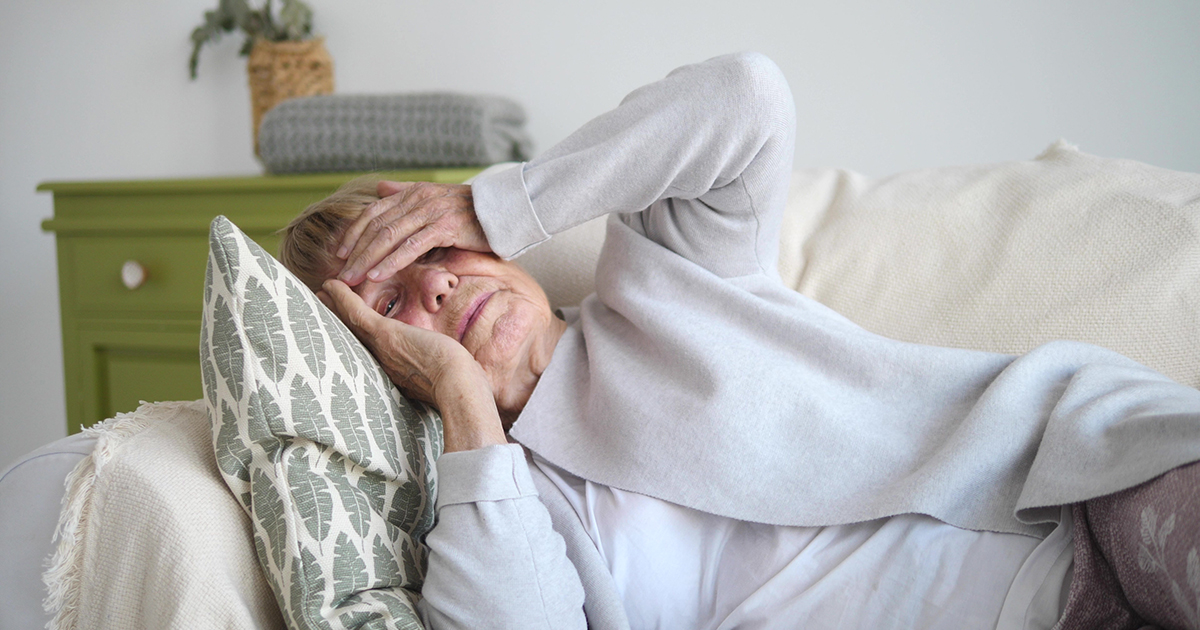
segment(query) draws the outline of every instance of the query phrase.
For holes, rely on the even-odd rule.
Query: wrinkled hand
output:
[[[377,191],[381,199],[369,206],[347,229],[340,244],[337,256],[347,261],[338,278],[352,287],[369,278],[376,281],[385,280],[430,250],[439,247],[454,247],[471,251],[490,252],[491,248],[475,214],[470,186],[416,182],[416,183],[384,182],[378,184]]]
[[[487,375],[471,354],[452,337],[384,317],[372,309],[344,283],[337,280],[325,281],[318,296],[372,352],[390,378],[406,395],[431,404],[442,413],[444,432],[444,452],[460,451],[507,442]]]
[[[478,366],[467,350],[453,339],[445,335],[410,325],[398,320],[384,317],[367,306],[364,301],[345,284],[335,279],[324,283],[322,292],[318,295],[371,351],[397,386],[407,395],[431,403],[436,403],[436,386],[450,370],[468,370]]]

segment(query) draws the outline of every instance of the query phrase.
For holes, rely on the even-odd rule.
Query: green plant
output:
[[[262,7],[254,8],[245,0],[219,0],[218,8],[204,13],[204,23],[192,31],[191,37],[193,48],[189,63],[190,77],[196,79],[200,49],[204,44],[218,41],[222,33],[242,30],[246,37],[240,52],[242,56],[248,55],[255,41],[261,39],[272,41],[299,41],[311,37],[312,9],[300,0],[283,0],[277,15],[272,9],[272,0],[266,0]]]

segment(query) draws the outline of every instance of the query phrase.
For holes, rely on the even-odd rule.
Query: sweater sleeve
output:
[[[795,128],[793,96],[781,72],[766,56],[743,52],[680,68],[663,79],[630,93],[617,108],[597,117],[534,160],[516,167],[480,176],[472,185],[476,212],[494,251],[506,258],[513,258],[557,233],[601,215],[617,213],[625,223],[648,238],[725,277],[775,269],[779,231],[792,162]]]
[[[426,538],[429,549],[428,567],[419,608],[425,625],[433,630],[487,628],[542,628],[551,630],[587,627],[583,611],[584,592],[578,574],[568,559],[563,539],[553,530],[550,517],[538,497],[522,448],[516,443],[442,455],[438,460],[437,523]]]

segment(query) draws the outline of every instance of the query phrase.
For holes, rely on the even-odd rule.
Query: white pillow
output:
[[[1190,386],[1200,386],[1200,175],[1172,171],[1132,161],[1090,156],[1059,140],[1035,160],[914,171],[876,180],[838,169],[797,171],[793,179],[781,265],[785,282],[878,334],[913,342],[1020,354],[1051,339],[1073,339],[1113,349]]]

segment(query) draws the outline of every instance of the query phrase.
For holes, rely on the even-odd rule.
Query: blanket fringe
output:
[[[74,630],[77,626],[86,534],[89,522],[93,487],[100,473],[123,443],[158,420],[197,403],[180,401],[150,403],[142,402],[135,411],[120,414],[83,430],[83,434],[97,437],[97,442],[91,455],[82,459],[65,479],[66,491],[54,537],[57,545],[42,579],[49,592],[43,603],[43,609],[53,617],[46,627],[51,630]]]

